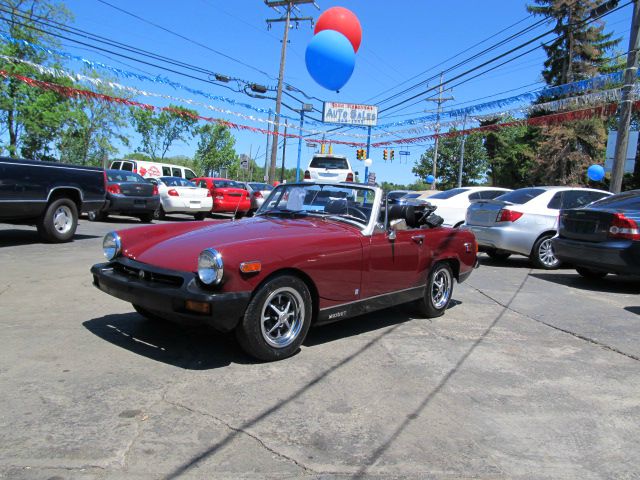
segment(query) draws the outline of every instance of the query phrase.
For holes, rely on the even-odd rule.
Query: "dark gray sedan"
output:
[[[121,170],[106,170],[106,200],[105,207],[98,211],[92,211],[88,213],[89,221],[97,221],[105,219],[110,214],[115,214],[138,217],[143,223],[151,223],[153,216],[153,212],[159,207],[160,199],[157,186],[147,181],[141,176],[132,172]]]
[[[580,275],[589,278],[601,278],[610,273],[640,275],[640,190],[635,190],[608,197],[583,208],[561,210],[558,236],[553,239],[553,247],[557,257],[562,261],[573,264]]]

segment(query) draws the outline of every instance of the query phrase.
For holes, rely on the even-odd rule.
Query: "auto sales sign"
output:
[[[323,122],[328,123],[335,123],[351,125],[377,126],[378,106],[355,104],[332,102],[324,102],[323,115]]]

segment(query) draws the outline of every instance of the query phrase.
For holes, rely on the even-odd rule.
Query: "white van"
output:
[[[183,166],[158,162],[129,159],[112,161],[110,169],[131,171],[147,178],[167,176],[180,177],[189,180],[198,177],[191,169]]]

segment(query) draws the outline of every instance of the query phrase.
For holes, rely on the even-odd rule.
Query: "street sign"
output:
[[[249,158],[248,156],[243,154],[243,155],[240,156],[240,167],[245,170],[247,170],[249,167]]]
[[[368,175],[368,177],[367,181],[368,185],[375,185],[376,181],[376,175],[374,172],[370,172]]]
[[[410,155],[410,151],[399,151],[399,155],[403,156]]]
[[[324,102],[323,115],[323,122],[328,123],[335,123],[351,125],[373,126],[377,125],[378,107],[373,105],[354,104],[334,102]]]

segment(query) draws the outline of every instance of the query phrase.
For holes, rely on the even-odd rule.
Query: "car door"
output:
[[[368,263],[365,259],[365,275],[363,275],[363,285],[362,298],[365,298],[406,289],[424,284],[424,280],[421,268],[421,255],[426,239],[426,229],[417,229],[395,230],[395,239],[391,239],[389,233],[380,228],[376,228],[370,239],[368,257]]]

